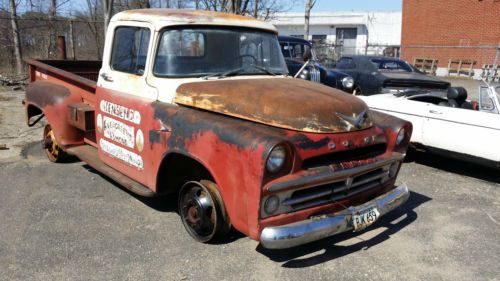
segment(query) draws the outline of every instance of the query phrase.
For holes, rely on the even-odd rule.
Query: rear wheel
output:
[[[59,146],[55,138],[55,136],[50,124],[47,124],[44,129],[43,138],[43,142],[42,144],[45,152],[48,158],[51,162],[60,162],[67,157],[67,155]]]
[[[230,227],[229,219],[226,212],[221,198],[218,192],[217,185],[210,181],[201,180],[203,181],[191,181],[186,183],[180,190],[178,202],[179,213],[181,217],[184,226],[187,231],[196,241],[205,243],[210,242],[225,235],[229,231]]]

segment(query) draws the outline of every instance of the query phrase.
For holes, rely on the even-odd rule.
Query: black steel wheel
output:
[[[59,146],[57,142],[53,131],[50,125],[51,124],[47,124],[44,129],[43,138],[42,142],[43,148],[48,158],[51,162],[60,162],[66,159],[67,155]]]
[[[178,202],[179,213],[181,217],[184,226],[188,233],[197,241],[205,243],[209,242],[224,235],[229,231],[230,225],[225,209],[218,193],[217,186],[212,181],[189,181],[180,190]]]

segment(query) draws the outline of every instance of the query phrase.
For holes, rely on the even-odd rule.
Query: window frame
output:
[[[150,44],[152,44],[152,38],[154,34],[149,27],[142,26],[128,25],[119,25],[114,28],[113,33],[113,38],[110,51],[108,65],[110,70],[118,72],[127,74],[131,74],[139,76],[144,76],[147,72],[148,59],[150,55]],[[144,71],[141,73],[137,72],[131,72],[115,69],[113,66],[113,60],[115,52],[115,48],[114,48],[116,41],[117,30],[121,29],[122,28],[131,28],[139,30],[144,30],[148,32],[149,34],[149,39],[147,43],[146,51],[146,55],[144,67]],[[140,49],[137,51],[140,52]],[[137,64],[136,67],[137,69]]]

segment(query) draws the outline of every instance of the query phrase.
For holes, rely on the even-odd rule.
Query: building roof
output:
[[[164,9],[140,9],[136,10],[129,10],[118,13],[112,17],[111,22],[122,21],[139,21],[152,23],[156,29],[160,29],[166,26],[185,25],[200,25],[223,26],[233,26],[262,29],[277,33],[277,29],[272,24],[250,17],[218,12],[198,10],[186,10]]]

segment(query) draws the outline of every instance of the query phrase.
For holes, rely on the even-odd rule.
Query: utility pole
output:
[[[304,34],[304,38],[305,40],[309,40],[309,29],[310,13],[311,9],[312,9],[316,2],[316,0],[308,0],[306,1],[305,10],[305,15]]]
[[[20,39],[17,20],[17,16],[16,5],[14,0],[9,0],[10,8],[10,13],[12,29],[12,33],[14,41],[14,53],[16,68],[16,74],[21,74],[23,70],[22,63],[22,55],[20,43]]]

